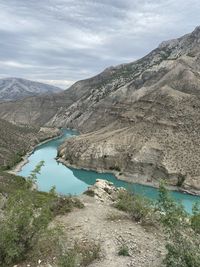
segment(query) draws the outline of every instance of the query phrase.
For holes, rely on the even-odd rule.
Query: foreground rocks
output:
[[[112,182],[104,181],[106,180],[97,179],[95,184],[87,188],[89,189],[83,194],[93,197],[99,201],[103,202],[107,202],[110,203],[116,201],[117,196],[120,191],[125,191],[125,189],[123,188],[116,188],[113,184]]]

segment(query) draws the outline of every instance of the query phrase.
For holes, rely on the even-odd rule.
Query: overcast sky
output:
[[[46,82],[66,88],[75,81],[93,76],[109,66],[132,61],[141,57],[156,47],[164,40],[175,38],[192,31],[196,26],[200,24],[200,4],[199,0],[107,0],[0,0],[0,78],[7,77],[19,77]]]

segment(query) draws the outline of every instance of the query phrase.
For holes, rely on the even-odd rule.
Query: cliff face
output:
[[[100,74],[90,79],[78,82],[64,92],[50,97],[30,98],[22,102],[0,104],[0,116],[8,120],[24,123],[32,123],[41,125],[69,127],[79,129],[83,134],[68,140],[60,149],[59,154],[66,162],[83,167],[99,169],[115,169],[133,181],[156,181],[161,178],[166,178],[172,184],[181,184],[184,180],[184,187],[200,189],[200,150],[199,146],[200,124],[200,30],[198,26],[192,33],[180,38],[162,43],[159,47],[143,58],[135,62],[109,68]]]

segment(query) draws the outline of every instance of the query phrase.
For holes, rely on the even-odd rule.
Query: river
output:
[[[67,167],[62,164],[57,162],[55,158],[57,155],[57,148],[62,144],[65,139],[77,134],[75,131],[67,130],[63,130],[63,136],[56,139],[51,140],[43,144],[39,145],[29,157],[28,160],[29,162],[23,166],[21,170],[18,174],[26,178],[30,173],[40,161],[44,160],[46,164],[42,168],[37,180],[38,189],[42,191],[48,191],[54,186],[56,187],[56,191],[60,194],[66,195],[69,194],[76,195],[80,194],[86,190],[88,186],[94,184],[97,178],[107,180],[113,182],[115,186],[120,187],[124,187],[130,189],[139,194],[142,194],[154,200],[158,197],[158,190],[152,187],[138,184],[133,184],[127,183],[123,181],[118,180],[113,174],[109,173],[98,173],[94,171],[90,171],[68,167]],[[191,213],[193,202],[200,201],[200,197],[173,191],[172,190],[171,194],[177,201],[181,201],[187,211]]]

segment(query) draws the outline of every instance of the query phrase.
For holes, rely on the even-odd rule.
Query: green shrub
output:
[[[82,242],[76,242],[75,247],[75,249],[80,256],[80,265],[82,266],[86,266],[90,265],[93,261],[100,258],[100,245],[95,243],[95,242],[87,240],[88,241]]]
[[[118,221],[122,220],[127,219],[127,216],[121,213],[115,212],[109,212],[106,217],[106,220],[111,221]]]
[[[7,194],[5,195],[10,195],[17,191],[18,190],[24,190],[26,187],[26,181],[23,177],[17,176],[14,175],[6,172],[0,171],[0,193]]]
[[[199,237],[194,236],[191,232],[186,234],[190,234],[190,237],[182,233],[184,232],[173,231],[173,235],[170,235],[169,240],[166,246],[167,252],[164,262],[165,263],[167,267],[199,267],[200,265],[200,261],[199,240],[196,239]]]
[[[95,194],[94,190],[93,190],[89,188],[83,193],[86,195],[91,196],[89,197],[94,197],[95,195]]]
[[[71,196],[67,196],[65,197],[59,197],[55,198],[51,206],[51,209],[54,215],[54,216],[59,215],[63,215],[67,213],[72,211],[74,207],[75,208],[79,208],[79,209],[84,207],[83,203],[77,198]]]
[[[75,207],[82,208],[83,206],[79,199],[70,196],[66,197],[59,197],[55,192],[55,187],[49,193],[39,192],[33,189],[33,185],[36,181],[37,175],[44,163],[40,162],[32,172],[27,181],[25,179],[2,173],[3,179],[0,174],[0,185],[2,183],[2,187],[3,192],[9,193],[7,202],[3,212],[3,219],[0,225],[0,267],[6,267],[12,265],[26,259],[30,252],[38,251],[42,250],[47,253],[51,250],[48,244],[56,243],[52,233],[47,228],[53,217],[59,214],[63,214],[70,211]],[[52,235],[47,238],[47,232]]]
[[[122,245],[119,250],[118,253],[119,256],[130,256],[128,247],[126,245]]]
[[[8,266],[13,263],[17,262],[24,259],[28,251],[32,249],[38,240],[40,236],[47,227],[51,219],[51,214],[49,208],[44,206],[39,209],[35,210],[33,204],[32,199],[28,191],[19,191],[9,199],[7,205],[6,209],[4,213],[4,219],[0,225],[0,266]]]
[[[118,209],[126,212],[129,213],[132,211],[133,204],[134,202],[134,198],[133,194],[125,190],[124,191],[120,191],[118,194],[117,199],[115,206]]]
[[[38,259],[40,259],[46,262],[54,262],[56,257],[57,258],[61,256],[60,255],[62,250],[61,244],[65,241],[65,236],[62,228],[59,226],[52,228],[48,229],[42,233],[41,234],[37,242],[33,248],[29,251],[26,258],[27,258],[27,263],[32,263],[29,265],[34,266],[38,266]]]
[[[160,220],[163,225],[164,225],[166,230],[169,229],[170,231],[177,228],[184,227],[187,222],[188,216],[188,214],[186,213],[182,203],[179,203],[172,199],[169,192],[166,188],[164,183],[162,181],[159,188],[159,196],[157,204],[157,208],[160,213]]]
[[[199,227],[199,223],[198,210],[197,206],[193,208],[193,214],[191,218],[189,216],[185,211],[183,206],[179,203],[175,202],[170,196],[168,192],[163,183],[161,183],[159,191],[158,209],[160,212],[160,221],[164,228],[166,235],[167,242],[166,246],[167,252],[164,262],[167,267],[196,267],[200,266],[200,236],[198,233]]]
[[[154,208],[150,200],[140,195],[135,195],[127,191],[123,191],[118,194],[118,198],[115,207],[119,209],[120,210],[127,212],[135,221],[144,223],[149,224],[149,223],[153,224]]]
[[[140,195],[135,195],[132,209],[131,214],[132,218],[134,218],[134,220],[138,222],[140,221],[144,223],[153,222],[153,215],[154,211],[153,206],[149,199],[146,198]]]
[[[58,266],[61,267],[75,267],[79,266],[77,264],[77,255],[76,251],[72,249],[72,250],[67,251],[64,255],[60,256],[59,260],[58,261]]]
[[[180,187],[182,186],[186,178],[184,175],[179,175],[177,183],[177,186]]]
[[[195,203],[192,210],[193,212],[192,216],[191,217],[191,226],[194,231],[199,234],[200,234],[200,205],[199,203]]]
[[[121,170],[122,169],[118,166],[112,166],[108,168],[111,170],[112,170],[120,172]]]
[[[89,265],[95,260],[100,258],[100,245],[92,241],[85,240],[84,242],[82,241],[76,241],[73,247],[65,252],[59,259],[58,262],[58,266],[61,267],[71,267],[82,266],[84,267]]]

